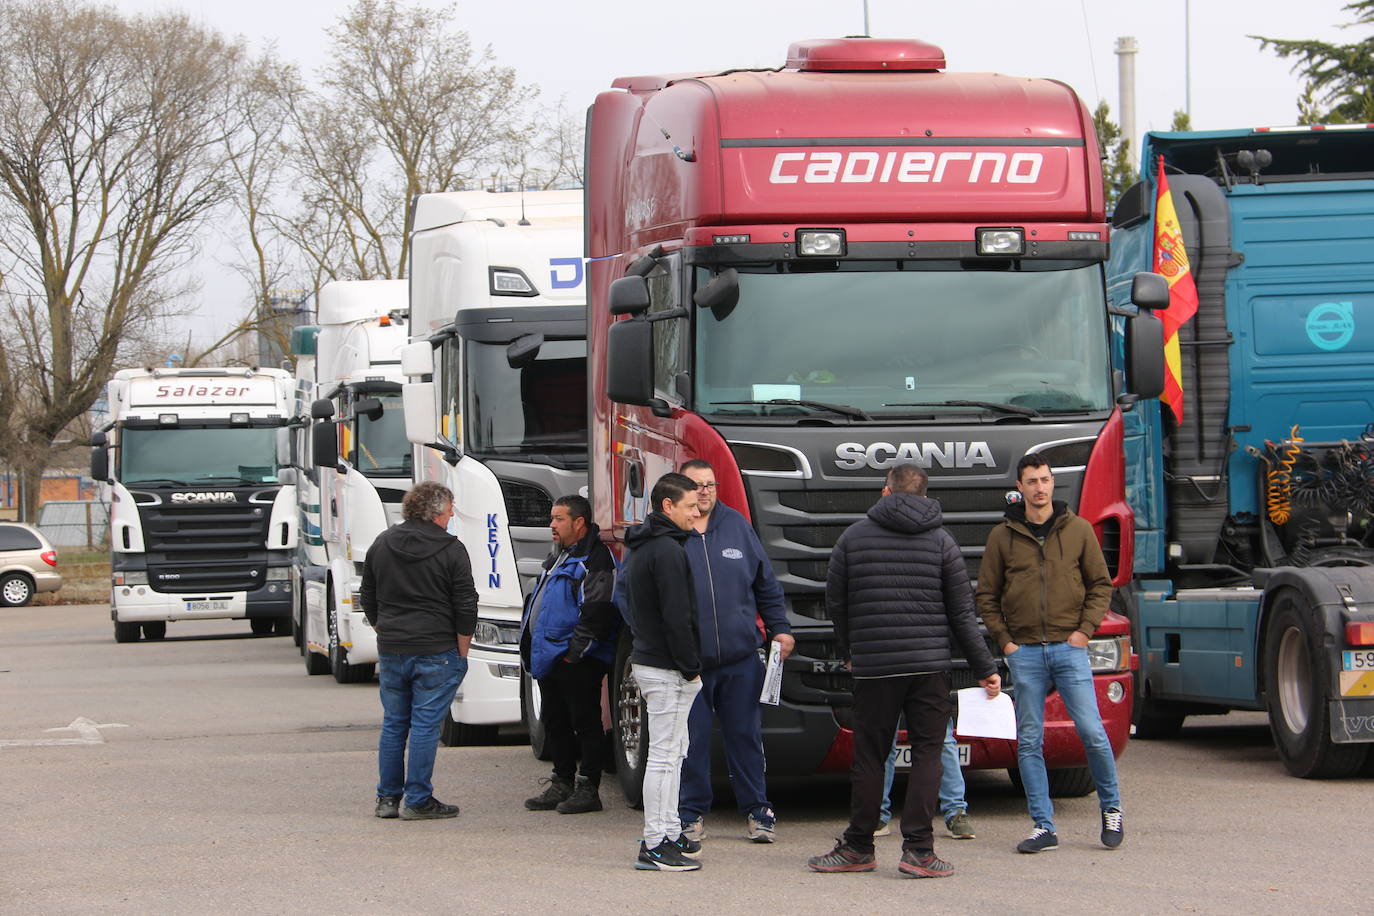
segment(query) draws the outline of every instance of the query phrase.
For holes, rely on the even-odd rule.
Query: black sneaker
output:
[[[459,813],[459,806],[444,804],[432,796],[423,803],[416,807],[405,806],[400,809],[399,818],[405,820],[455,818]]]
[[[685,856],[673,841],[665,839],[652,849],[648,849],[645,841],[641,841],[635,867],[638,870],[688,871],[701,869],[701,863]]]
[[[540,784],[545,785],[544,791],[539,795],[525,800],[524,805],[527,810],[536,811],[554,810],[562,802],[569,798],[573,793],[573,785],[571,780],[564,779],[555,774],[550,779],[542,780]]]
[[[847,844],[841,838],[830,853],[820,856],[811,857],[807,863],[808,868],[816,872],[829,873],[854,872],[870,872],[876,870],[876,860],[873,852],[864,853]]]
[[[599,797],[599,785],[584,777],[577,777],[576,786],[569,797],[555,806],[559,814],[573,814],[603,811],[603,805]]]
[[[399,808],[402,797],[401,795],[389,796],[379,796],[377,798],[376,806],[374,814],[378,818],[391,819],[398,818],[399,814]]]
[[[685,833],[678,836],[673,842],[684,855],[694,857],[700,854],[702,847],[702,843],[687,837]]]
[[[913,850],[905,850],[899,862],[899,872],[904,875],[917,878],[936,878],[954,875],[954,867],[949,863],[941,859],[931,851],[919,853]]]
[[[1053,831],[1037,826],[1031,832],[1026,839],[1021,841],[1016,848],[1019,853],[1032,854],[1057,849],[1058,845],[1057,836]]]
[[[1101,811],[1102,825],[1100,839],[1104,847],[1114,849],[1120,846],[1124,838],[1123,814],[1117,807]]]

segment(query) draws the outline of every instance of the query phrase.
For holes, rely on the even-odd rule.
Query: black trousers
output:
[[[924,853],[934,851],[932,820],[938,808],[938,791],[942,774],[941,751],[951,710],[949,673],[937,673],[883,678],[854,678],[854,754],[851,772],[851,819],[843,839],[856,850],[873,852],[873,832],[878,828],[883,789],[885,765],[901,715],[905,714],[912,757],[901,821],[903,849]]]
[[[579,774],[598,786],[604,763],[605,744],[602,721],[601,686],[610,666],[596,658],[584,658],[572,664],[560,659],[546,676],[539,679],[546,739],[552,756],[554,774],[571,781]],[[580,772],[578,768],[579,751],[581,759]]]

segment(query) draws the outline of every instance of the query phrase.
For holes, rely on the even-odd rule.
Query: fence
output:
[[[96,500],[50,500],[40,507],[37,526],[55,547],[63,547],[94,550],[107,546],[109,523],[109,504]]]

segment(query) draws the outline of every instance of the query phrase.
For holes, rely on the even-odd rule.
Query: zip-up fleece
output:
[[[1010,641],[1019,645],[1064,642],[1075,630],[1092,636],[1107,612],[1112,591],[1109,571],[1091,524],[1074,513],[1062,502],[1054,501],[1051,527],[1042,546],[1027,527],[1024,503],[1015,503],[1006,510],[1004,520],[991,530],[980,567],[976,595],[980,615],[999,649]]]
[[[686,549],[694,580],[702,664],[705,669],[731,664],[756,652],[763,640],[757,621],[762,618],[769,637],[791,632],[786,616],[783,593],[755,531],[739,512],[718,502],[710,515],[705,532],[688,531]]]
[[[611,599],[615,577],[615,564],[608,548],[600,541],[599,526],[590,523],[588,533],[571,547],[556,546],[543,563],[543,574],[525,602],[521,628],[521,653],[526,668],[536,679],[545,677],[562,658],[575,663],[588,656],[599,659],[609,665],[614,663],[615,637],[619,628],[619,615]]]
[[[431,521],[408,520],[381,533],[367,552],[362,578],[361,597],[364,614],[377,631],[378,651],[387,654],[430,655],[457,648],[457,635],[471,636],[476,626],[478,600],[467,552],[459,540]]]
[[[625,543],[629,551],[624,560],[619,581],[625,586],[615,591],[625,602],[623,610],[633,632],[632,662],[646,666],[676,670],[689,680],[700,675],[699,637],[693,581],[684,546],[688,534],[664,514],[653,511],[644,523],[626,530]]]

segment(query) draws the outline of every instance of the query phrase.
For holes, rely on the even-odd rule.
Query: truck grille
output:
[[[542,489],[527,483],[502,478],[498,478],[506,508],[509,524],[515,526],[544,527],[549,524],[553,503],[552,498]]]
[[[154,591],[182,594],[255,590],[265,583],[267,560],[266,544],[270,505],[241,503],[234,505],[169,506],[165,504],[139,507],[144,537],[149,583]]]

